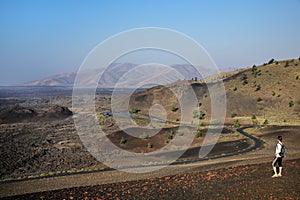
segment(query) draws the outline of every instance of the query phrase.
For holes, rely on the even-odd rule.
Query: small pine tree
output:
[[[257,102],[261,102],[262,100],[259,96],[257,99]]]
[[[200,111],[199,118],[201,120],[205,119],[205,115],[207,115],[202,111]]]
[[[242,81],[243,86],[244,85],[247,85],[248,84],[248,80],[246,79]]]
[[[271,64],[275,61],[273,57],[271,60],[269,60],[268,64]]]
[[[255,91],[259,91],[261,88],[260,84],[259,83],[256,87]]]
[[[232,118],[236,117],[238,115],[234,112],[232,112],[231,115]]]
[[[125,144],[126,142],[126,140],[123,136],[120,140],[120,144]]]
[[[241,78],[242,81],[245,80],[249,79],[248,78],[247,74],[243,74]]]
[[[133,108],[132,111],[132,113],[137,114],[139,111],[140,113],[140,110],[136,108]]]
[[[288,61],[286,62],[284,67],[288,67],[289,65]]]
[[[202,136],[202,134],[200,130],[197,130],[197,131],[195,135],[196,138],[198,138]]]
[[[178,107],[175,105],[172,106],[172,111],[175,112],[178,110]]]
[[[238,128],[239,126],[240,128],[240,124],[239,120],[234,120],[234,127]]]
[[[174,139],[173,138],[173,131],[170,131],[167,135],[167,139],[170,140]]]
[[[202,104],[199,100],[198,102],[198,107],[201,107],[202,105]]]

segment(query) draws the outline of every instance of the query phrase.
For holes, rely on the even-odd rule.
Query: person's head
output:
[[[282,136],[278,136],[277,139],[282,142]]]

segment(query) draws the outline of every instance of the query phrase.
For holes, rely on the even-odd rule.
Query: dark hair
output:
[[[282,141],[282,136],[278,136],[277,139],[281,141]]]

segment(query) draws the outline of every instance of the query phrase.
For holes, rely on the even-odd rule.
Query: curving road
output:
[[[171,163],[153,164],[145,166],[124,166],[118,169],[140,168],[149,167],[163,166],[170,165],[179,165],[195,163],[203,161],[212,160],[229,157],[246,153],[255,150],[262,148],[264,142],[261,140],[251,135],[244,131],[245,129],[253,127],[251,126],[246,126],[248,127],[244,127],[236,129],[237,131],[254,142],[254,145],[251,145],[251,147],[238,151],[230,153],[228,153],[225,155],[219,155],[210,157],[200,158],[192,160],[184,161],[175,161]],[[115,171],[115,169],[107,168],[105,169],[99,170],[85,171],[77,172],[70,174],[59,174],[50,176],[50,177],[54,177],[67,176],[79,174],[88,174],[97,172],[114,171]],[[47,178],[47,177],[36,177],[32,178],[27,178],[19,180],[12,180],[1,182],[0,185],[4,183],[11,182],[17,182],[27,180],[29,180]],[[172,122],[175,123],[177,122]]]
[[[234,152],[226,155],[220,156],[216,156],[212,158],[206,158],[198,159],[190,161],[182,162],[175,162],[171,164],[170,168],[166,171],[160,171],[162,170],[155,171],[149,174],[134,174],[128,175],[128,173],[116,170],[96,171],[73,173],[75,174],[64,174],[56,175],[49,177],[25,179],[3,182],[0,183],[0,198],[2,197],[16,195],[46,191],[68,188],[86,186],[98,185],[110,183],[118,182],[126,180],[137,180],[156,177],[159,177],[170,174],[177,174],[189,170],[193,169],[193,165],[184,165],[190,163],[195,163],[200,162],[206,160],[210,160],[220,158],[228,157],[249,152],[258,148],[262,148],[263,141],[248,134],[244,130],[251,127],[243,127],[236,130],[253,141],[255,142],[251,147],[238,152]]]

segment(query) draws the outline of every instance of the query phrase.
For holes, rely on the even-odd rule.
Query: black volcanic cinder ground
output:
[[[148,199],[222,199],[300,199],[300,159],[283,162],[284,166],[283,177],[277,178],[271,178],[272,172],[270,163],[241,166],[215,170],[211,170],[203,172],[196,172],[177,175],[173,175],[136,181],[121,182],[117,183],[87,187],[81,187],[52,191],[24,195],[5,198],[3,199]]]

